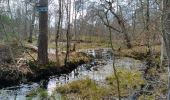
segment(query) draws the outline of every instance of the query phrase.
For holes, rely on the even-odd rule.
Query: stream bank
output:
[[[96,81],[97,83],[104,84],[106,78],[113,74],[112,59],[113,54],[112,54],[110,49],[100,49],[96,50],[92,49],[94,50],[86,50],[81,52],[85,52],[86,54],[94,56],[94,60],[90,63],[86,64],[83,64],[79,66],[68,74],[63,74],[59,76],[58,75],[52,76],[48,79],[47,79],[46,89],[49,95],[51,95],[55,89],[59,86],[64,86],[62,85],[70,83],[77,80],[85,79],[83,78],[88,77],[91,79]],[[27,96],[27,94],[31,91],[33,91],[42,86],[42,82],[32,82],[34,83],[26,84],[20,84],[20,85],[7,88],[4,88],[0,90],[0,99],[5,100],[4,98],[8,98],[7,100],[14,100],[12,99],[16,98],[16,100],[26,100]],[[137,69],[145,67],[145,64],[142,62],[138,60],[136,60],[132,58],[123,57],[121,58],[116,59],[115,64],[117,68],[119,68],[124,67],[128,69],[135,68]],[[60,95],[56,97],[60,98]],[[36,98],[38,97],[34,97],[32,98]]]
[[[65,66],[64,63],[61,62],[64,61],[64,57],[65,53],[61,53],[60,56],[61,59],[59,60],[61,61],[60,65],[56,66],[56,63],[54,63],[55,59],[52,60],[50,59],[55,57],[55,54],[49,53],[50,56],[49,57],[50,61],[49,64],[40,66],[34,61],[29,60],[29,62],[26,58],[22,58],[24,57],[24,55],[19,58],[16,59],[17,63],[16,64],[10,63],[12,62],[8,63],[1,64],[0,69],[0,88],[16,85],[22,84],[23,83],[38,82],[42,80],[48,80],[49,77],[54,75],[58,75],[65,74],[69,73],[80,65],[86,63],[88,63],[92,61],[92,57],[82,52],[71,52],[70,55],[70,59],[67,64],[69,66]],[[6,51],[6,48],[3,53],[2,51],[3,55],[9,54],[9,51]],[[11,56],[4,58],[1,59],[5,59],[9,58],[12,59],[9,57]]]

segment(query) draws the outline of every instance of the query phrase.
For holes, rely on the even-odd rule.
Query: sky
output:
[[[58,9],[58,0],[53,0],[53,3],[49,5],[49,13],[52,14],[52,18],[50,23],[51,23],[52,26],[56,25],[55,24],[55,15],[56,17],[55,12],[54,10]],[[73,15],[74,17],[75,15],[74,11],[73,13],[74,5],[74,0],[71,0],[71,18],[70,19],[72,23],[74,19]],[[16,3],[12,0],[10,0],[12,5],[13,4],[15,3],[16,4],[12,6],[14,7],[11,6],[11,8],[17,8],[15,7],[22,5],[20,4],[25,2],[20,2],[22,1],[24,0],[17,0]],[[122,4],[127,4],[127,0],[119,0],[119,3]],[[89,2],[100,2],[100,0],[89,0]],[[86,9],[83,10],[84,15],[86,15]],[[77,16],[77,18],[80,18],[80,13],[78,13]],[[86,1],[88,0],[83,0]],[[20,3],[18,4],[19,1]]]

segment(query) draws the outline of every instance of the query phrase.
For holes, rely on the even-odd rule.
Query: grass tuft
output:
[[[92,100],[98,100],[102,98],[108,94],[109,93],[107,88],[102,87],[96,84],[95,81],[92,80],[88,78],[87,79],[75,81],[66,85],[59,87],[56,89],[58,92],[66,96],[68,97],[66,98],[73,98],[77,100],[79,97],[79,99]]]
[[[122,69],[118,69],[117,72],[117,74],[119,78],[120,86],[121,96],[128,96],[130,92],[134,91],[133,90],[139,89],[141,88],[141,84],[142,86],[145,82],[142,77],[142,73],[139,71],[134,70]],[[112,91],[113,95],[118,95],[117,92],[116,78],[113,74],[112,76],[106,78],[106,80],[110,87]]]

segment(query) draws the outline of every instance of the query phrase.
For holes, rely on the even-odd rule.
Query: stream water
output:
[[[46,87],[47,87],[48,94],[51,95],[54,90],[57,86],[62,86],[60,85],[66,84],[70,82],[88,77],[92,79],[101,84],[105,82],[105,78],[113,74],[113,70],[112,65],[113,61],[112,60],[112,54],[110,49],[98,49],[94,50],[85,50],[81,51],[84,52],[95,57],[94,61],[88,64],[84,64],[77,67],[78,68],[74,70],[70,73],[66,75],[56,76],[51,76]],[[25,100],[27,99],[26,96],[29,92],[36,89],[40,87],[40,83],[32,83],[28,84],[21,84],[18,86],[9,87],[1,89],[0,92],[0,100]],[[146,66],[145,65],[145,64],[140,61],[130,58],[120,58],[115,60],[115,66],[118,67],[124,67],[129,69],[134,68],[140,69]]]

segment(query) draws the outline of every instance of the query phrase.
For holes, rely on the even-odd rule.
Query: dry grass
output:
[[[122,49],[115,53],[119,56],[128,57],[130,57],[135,58],[141,60],[146,58],[147,56],[148,48],[145,46],[136,46],[131,49]],[[154,45],[156,46],[152,46],[151,51],[152,51],[152,55],[155,56],[161,55],[160,54],[160,50],[161,52],[160,45]]]
[[[72,63],[76,63],[74,64],[81,62],[81,61],[84,62],[88,62],[92,60],[92,58],[86,54],[81,52],[70,52],[69,57],[69,61],[68,62]],[[58,56],[59,56],[59,63],[60,65],[58,66],[64,66],[65,56],[66,54],[64,52],[60,52]],[[35,52],[30,52],[31,56],[26,53],[25,54],[25,58],[29,60],[32,60],[32,56],[34,59],[37,59],[37,53]],[[54,62],[55,64],[56,60],[56,55],[54,54],[49,54],[48,56],[50,57],[48,57],[50,62]]]

